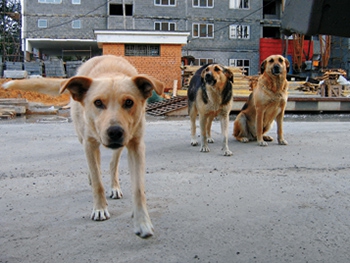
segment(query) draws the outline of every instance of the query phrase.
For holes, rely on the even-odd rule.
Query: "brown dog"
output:
[[[109,55],[96,57],[89,60],[79,68],[76,76],[62,82],[60,92],[69,91],[72,97],[71,108],[71,114],[79,140],[83,145],[89,169],[89,178],[93,193],[93,210],[90,218],[97,221],[109,219],[110,215],[107,209],[107,203],[101,177],[100,158],[100,150],[98,146],[102,145],[113,150],[113,156],[110,163],[111,189],[110,197],[116,199],[122,198],[118,175],[118,163],[124,146],[128,149],[128,157],[131,179],[133,187],[133,210],[134,230],[137,235],[146,238],[153,235],[153,227],[147,210],[144,186],[145,160],[144,130],[145,126],[145,108],[147,98],[151,96],[153,88],[159,94],[163,93],[164,87],[162,83],[150,76],[138,74],[136,70],[128,61],[123,58]],[[50,92],[57,87],[57,83],[50,83],[50,80],[40,79],[44,84],[32,83],[30,79],[6,84],[7,88],[15,87],[25,90],[32,90],[45,93],[45,80]]]
[[[199,119],[201,134],[201,152],[209,152],[208,142],[213,143],[214,141],[211,136],[211,128],[213,119],[218,116],[220,117],[221,125],[221,130],[223,137],[223,148],[225,156],[231,156],[232,154],[228,147],[228,136],[229,114],[231,110],[233,101],[232,98],[233,94],[232,91],[233,73],[228,69],[218,64],[210,64],[204,66],[197,70],[191,79],[188,91],[188,109],[191,122],[191,145],[194,146],[198,145],[196,137],[196,122],[197,114],[199,114]]]
[[[289,69],[289,61],[280,55],[272,55],[265,59],[261,65],[261,74],[259,77],[257,85],[253,90],[234,123],[234,127],[233,134],[238,141],[245,142],[256,140],[260,146],[266,146],[269,144],[265,141],[273,141],[272,137],[264,135],[271,127],[274,120],[277,122],[277,137],[279,145],[288,145],[287,141],[283,138],[283,119],[288,96],[288,84],[286,78],[287,73]]]

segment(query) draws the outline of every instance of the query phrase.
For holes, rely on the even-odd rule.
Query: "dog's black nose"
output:
[[[206,83],[211,85],[215,85],[216,82],[214,77],[211,72],[209,72],[205,74],[205,81]]]
[[[273,74],[276,75],[277,75],[281,73],[281,67],[278,65],[274,65],[272,71]]]
[[[122,127],[118,126],[112,126],[108,128],[107,133],[108,137],[112,140],[118,140],[122,138],[123,136],[124,131]]]

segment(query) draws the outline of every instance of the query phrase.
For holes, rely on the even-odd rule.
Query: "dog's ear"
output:
[[[262,74],[263,74],[265,70],[267,61],[266,59],[261,63],[260,72]]]
[[[144,97],[146,99],[152,96],[152,90],[156,90],[154,91],[159,95],[163,94],[164,88],[164,84],[165,83],[161,82],[155,78],[147,75],[140,74],[132,78],[132,79],[136,86],[137,86]]]
[[[224,67],[224,70],[223,71],[226,76],[230,82],[231,81],[233,84],[234,82],[234,76],[232,72],[229,68]]]
[[[62,83],[61,90],[60,88],[60,93],[63,93],[66,89],[70,92],[73,99],[77,101],[81,102],[85,96],[86,93],[91,85],[93,81],[91,78],[83,77],[73,77]]]
[[[287,74],[289,72],[290,68],[290,63],[288,59],[286,58],[284,58],[286,66],[286,68]]]

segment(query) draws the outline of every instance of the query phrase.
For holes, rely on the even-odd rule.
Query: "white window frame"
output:
[[[229,0],[229,8],[232,9],[250,9],[250,4],[251,0]]]
[[[244,73],[245,75],[249,75],[250,73],[250,60],[248,59],[229,59],[229,67],[237,67],[241,68],[245,71]],[[246,65],[244,65],[246,61],[248,62],[248,66]],[[241,66],[238,66],[238,64],[241,64]],[[240,63],[237,62],[240,61]]]
[[[232,39],[250,39],[250,25],[249,25],[234,24],[229,26],[229,38]]]
[[[195,58],[194,63],[194,65],[201,66],[211,63],[213,63],[216,61],[212,58]],[[203,63],[200,62],[202,61]]]
[[[214,37],[214,24],[209,24],[193,23],[192,26],[192,37],[195,38],[202,38],[213,39]],[[203,26],[207,27],[206,28],[206,36],[201,36],[201,32],[200,31]],[[208,33],[210,32],[209,28],[211,27],[212,28],[211,30],[211,34],[209,37]],[[195,27],[197,27],[197,36],[195,33]]]
[[[62,2],[62,0],[38,0],[38,3],[51,4],[61,4]]]
[[[154,0],[154,5],[157,6],[176,6],[176,1],[178,0]],[[163,3],[163,1],[167,2],[168,3]]]
[[[154,30],[161,31],[163,31],[162,29],[163,27],[163,25],[167,24],[167,30],[164,31],[175,31],[176,31],[176,23],[172,22],[167,22],[158,21],[154,22]],[[156,29],[157,25],[159,25],[159,29]],[[174,29],[172,30],[171,27],[172,25]]]
[[[80,5],[81,4],[81,0],[72,0],[72,4],[75,5]]]
[[[38,19],[37,22],[38,28],[46,28],[48,27],[48,23],[47,19]]]
[[[206,1],[206,5],[205,6],[201,6],[201,0],[192,0],[192,6],[196,8],[213,8],[214,6],[214,0],[205,0]],[[209,1],[211,2],[211,5],[209,5]]]
[[[75,29],[81,29],[81,23],[82,25],[81,20],[73,20],[72,23],[72,28]]]

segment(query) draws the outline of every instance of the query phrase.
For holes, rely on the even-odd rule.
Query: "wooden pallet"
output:
[[[160,116],[165,115],[170,112],[187,107],[187,97],[180,96],[176,97],[159,102],[152,103],[147,105],[146,110],[147,113],[154,116]]]

